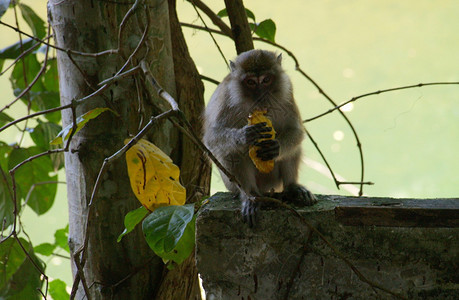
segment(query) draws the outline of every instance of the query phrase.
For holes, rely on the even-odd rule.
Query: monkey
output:
[[[217,87],[204,111],[203,118],[204,124],[203,143],[226,169],[239,181],[240,186],[233,182],[220,170],[221,175],[226,188],[236,196],[240,197],[242,204],[241,211],[244,222],[248,223],[251,228],[255,224],[258,205],[255,201],[256,197],[268,194],[274,190],[281,191],[280,198],[284,201],[292,200],[308,206],[313,205],[316,201],[315,196],[307,189],[297,182],[299,165],[302,153],[301,145],[305,132],[299,111],[294,99],[291,80],[281,67],[282,56],[270,51],[257,49],[241,53],[234,61],[230,61],[230,72]],[[259,142],[258,139],[271,137],[271,128],[264,122],[253,125],[247,125],[247,119],[251,112],[257,109],[267,111],[266,116],[272,121],[272,125],[277,133],[274,139]],[[259,172],[250,158],[248,152],[251,145],[260,146],[256,156],[265,161],[274,159],[274,168],[270,173],[266,174]]]

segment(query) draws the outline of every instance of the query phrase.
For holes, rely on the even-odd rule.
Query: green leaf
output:
[[[256,34],[260,37],[268,40],[272,42],[275,42],[276,25],[275,24],[271,19],[267,19],[258,24],[255,28],[255,34]]]
[[[127,213],[124,220],[125,229],[124,230],[119,236],[116,242],[120,242],[122,238],[123,237],[134,229],[136,225],[142,221],[149,212],[145,207],[141,206],[141,207]]]
[[[76,131],[75,133],[79,131],[85,126],[87,122],[97,117],[103,112],[107,111],[108,110],[113,111],[108,108],[96,108],[92,110],[91,110],[80,116],[76,119],[77,126]],[[61,144],[69,138],[71,133],[73,130],[73,124],[69,124],[60,132],[59,133],[56,138],[53,139],[50,143],[50,144],[55,145]]]
[[[217,14],[220,18],[229,16],[225,7],[224,9],[220,10]],[[246,8],[246,14],[248,18],[253,20],[254,21],[255,21],[255,17],[254,13],[250,10]]]
[[[37,75],[41,68],[41,64],[39,63],[35,54],[27,55],[24,59],[17,62],[11,74],[10,79],[14,91],[16,96],[20,94]],[[44,91],[44,87],[41,81],[39,79],[30,90],[33,92],[39,92]],[[26,78],[27,80],[27,85],[26,82]]]
[[[0,127],[1,127],[7,123],[12,122],[10,121],[14,121],[15,120],[5,113],[1,112],[0,112]]]
[[[57,66],[57,60],[55,59],[49,59],[47,63],[47,69],[43,77],[43,83],[47,91],[51,91],[54,92],[59,93],[59,80]]]
[[[22,249],[15,239],[10,239],[1,244],[0,247],[9,242],[6,246],[10,249],[0,249],[1,264],[0,275],[0,299],[42,299],[38,291],[42,286],[41,274],[36,269],[30,259],[32,259],[37,266],[42,270],[44,270],[44,265],[42,261],[37,258],[33,252],[29,243],[20,237],[20,242],[28,252],[30,258],[26,257]],[[13,267],[9,271],[14,269],[14,273],[2,273],[4,265],[8,270],[10,263]]]
[[[247,17],[251,19],[255,22],[256,20],[255,21],[255,16],[253,12],[246,8],[245,11],[246,9],[246,13]]]
[[[0,0],[0,18],[2,17],[8,8],[10,1],[11,0]]]
[[[22,40],[22,49],[21,46],[21,42],[19,41],[11,45],[0,50],[0,59],[16,59],[22,52],[27,50],[39,43],[30,38],[29,38]]]
[[[56,76],[57,70],[54,62],[52,60],[47,66],[46,72],[39,78],[28,92],[27,94],[22,96],[21,100],[28,106],[30,101],[30,108],[34,111],[40,111],[58,107],[60,103],[58,88],[56,81]],[[38,61],[36,55],[29,55],[17,63],[13,69],[10,78],[15,96],[19,96],[37,75],[43,66]],[[50,121],[56,123],[60,122],[61,115],[59,111],[47,114],[44,116]]]
[[[31,91],[29,93],[32,104],[31,109],[34,111],[40,111],[58,107],[60,104],[59,92],[51,91],[43,91],[37,92]],[[55,123],[59,123],[61,119],[61,114],[60,110],[55,112],[49,113],[45,115],[45,118],[51,122]]]
[[[43,243],[34,247],[34,252],[45,256],[49,256],[52,255],[56,247],[56,246],[49,243]]]
[[[44,156],[28,162],[23,165],[15,172],[15,176],[17,192],[17,200],[22,199],[27,200],[27,205],[30,207],[39,215],[43,214],[49,210],[53,204],[57,188],[57,183],[48,183],[57,181],[57,176],[50,176],[49,174],[53,172],[53,165],[49,156]],[[8,157],[8,168],[10,170],[20,163],[32,156],[43,152],[39,147],[31,147],[29,148],[16,148],[12,150]]]
[[[0,222],[3,224],[4,223],[5,228],[9,226],[13,223],[14,219],[13,211],[14,209],[13,196],[13,192],[11,186],[11,178],[8,172],[8,156],[11,151],[14,148],[1,141],[0,142],[0,166],[2,174],[5,174],[7,180],[0,180]]]
[[[70,253],[69,247],[68,244],[68,232],[69,226],[68,224],[65,228],[57,230],[55,233],[55,244],[66,251],[66,252]]]
[[[9,279],[10,280],[14,273],[16,273],[26,258],[25,254],[22,250],[20,246],[15,239],[10,238],[0,244],[0,289],[5,286]]]
[[[187,259],[192,252],[194,248],[195,242],[195,226],[196,214],[190,223],[189,222],[181,238],[174,249],[161,255],[161,258],[166,261],[172,261],[177,264],[181,264],[185,259]],[[172,269],[174,266],[174,264],[167,264],[168,269]]]
[[[217,13],[217,16],[221,17],[219,18],[225,17],[229,16],[228,15],[226,8],[225,8],[221,10]]]
[[[8,181],[0,180],[0,222],[5,228],[13,224],[14,220],[13,209],[14,211],[14,204],[12,198],[11,181],[8,176]]]
[[[142,224],[142,228],[147,242],[150,247],[156,254],[160,256],[165,253],[172,251],[182,237],[183,234],[188,223],[192,221],[194,213],[194,204],[189,204],[182,206],[167,206],[158,208],[145,218]]]
[[[14,148],[11,146],[2,141],[0,141],[0,166],[5,174],[8,174],[8,158],[9,154]]]
[[[70,297],[66,290],[66,284],[64,281],[57,279],[54,280],[49,283],[49,292],[53,300],[68,300]]]
[[[23,17],[26,22],[32,30],[33,34],[40,39],[44,38],[46,34],[45,24],[43,20],[28,6],[24,4],[20,3],[19,6],[20,9]]]
[[[62,130],[61,126],[51,122],[43,122],[38,119],[38,124],[30,133],[30,135],[35,144],[43,150],[45,151],[50,149],[50,141]]]
[[[50,141],[59,133],[62,128],[58,125],[54,123],[50,122],[43,122],[39,119],[37,119],[38,125],[34,128],[29,131],[30,135],[36,146],[40,148],[43,151],[58,149],[60,147],[57,145],[50,145]],[[64,157],[63,153],[55,153],[50,155],[51,160],[53,164],[53,170],[56,171],[63,167]]]
[[[29,98],[31,103],[30,108],[34,111],[40,111],[49,109],[54,108],[59,106],[59,96],[58,92],[50,91],[33,91],[34,89],[34,88],[26,94],[28,95],[23,95],[21,99],[27,106]],[[55,112],[46,114],[45,117],[50,121],[54,123],[59,123],[61,115],[59,111]],[[13,92],[15,96],[19,96],[19,94],[24,90],[18,89],[14,89]],[[41,81],[39,81],[35,84],[44,88]]]
[[[14,148],[1,141],[0,142],[0,166],[2,174],[6,174],[6,180],[0,180],[0,220],[1,224],[4,224],[5,228],[13,224],[14,220],[13,209],[14,211],[13,194],[11,182],[11,178],[8,172],[8,155]]]

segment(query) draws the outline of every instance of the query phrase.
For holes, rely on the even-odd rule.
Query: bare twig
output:
[[[200,78],[203,80],[205,80],[212,83],[216,85],[220,84],[220,82],[212,78],[208,77],[204,75],[200,75]]]
[[[209,33],[214,44],[217,48],[226,65],[229,70],[230,68],[228,62],[220,46],[215,39],[213,35],[211,30],[207,30]],[[194,4],[193,3],[193,8],[194,8],[197,14],[204,26],[204,27],[208,29],[208,27],[198,10]],[[230,36],[232,36],[231,34]]]
[[[21,162],[11,169],[10,170],[9,172],[14,174],[17,170],[18,169],[25,164],[34,160],[41,157],[55,153],[58,153],[66,151],[63,149],[53,149],[55,150],[50,150],[34,155],[29,157]]]
[[[150,70],[148,65],[145,60],[140,61],[140,66],[145,75],[149,82],[155,89],[160,97],[167,101],[171,107],[173,111],[178,111],[179,109],[178,105],[174,98],[168,93],[164,90],[162,88],[158,83],[152,74]]]
[[[97,84],[99,85],[99,86],[107,84],[111,84],[120,80],[126,77],[128,77],[134,75],[140,71],[141,70],[140,66],[136,66],[122,73],[118,73],[112,77],[106,79]]]
[[[327,111],[316,116],[311,118],[309,118],[303,121],[304,123],[309,122],[324,116],[335,111],[335,110],[339,109],[344,106],[361,98],[380,94],[389,92],[402,90],[407,89],[438,85],[459,85],[459,82],[433,82],[429,83],[420,83],[418,84],[399,87],[386,89],[368,93],[364,94],[351,98],[351,99],[340,104],[331,109],[327,110]]]
[[[230,27],[225,23],[222,20],[219,16],[215,14],[213,10],[209,8],[206,4],[199,0],[186,0],[198,8],[203,12],[210,18],[214,25],[215,25],[226,35],[232,38],[232,32]]]
[[[119,26],[118,37],[118,52],[121,48],[122,42],[122,34],[123,32],[128,19],[134,14],[134,12],[138,7],[141,1],[144,2],[141,0],[135,0],[135,2],[124,16]]]
[[[116,74],[115,76],[121,74],[130,62],[131,64],[132,62],[132,58],[136,55],[140,48],[144,43],[145,41],[149,30],[150,22],[147,22],[143,33],[141,38],[135,49],[129,56],[125,63]],[[150,20],[150,13],[149,9],[145,9],[146,13],[146,16],[147,20]],[[120,31],[121,33],[121,28]]]
[[[16,124],[26,120],[29,119],[42,115],[44,115],[50,113],[56,112],[61,110],[68,109],[72,107],[72,105],[71,103],[66,105],[50,109],[37,112],[38,113],[31,114],[21,118],[19,118],[6,124],[0,128],[0,132]]]
[[[9,108],[15,103],[19,100],[25,95],[28,95],[28,93],[44,73],[46,70],[48,58],[48,51],[46,51],[46,53],[44,61],[42,66],[37,74],[30,84],[27,84],[27,81],[26,77],[24,77],[25,80],[26,88],[20,92],[20,94],[12,101],[3,108],[0,111],[1,112],[4,110]],[[28,109],[30,109],[30,99],[29,102]],[[25,65],[23,61],[23,66],[25,69]],[[25,76],[26,76],[26,72],[24,72],[24,76]]]
[[[39,46],[40,46],[40,43],[35,43],[35,44],[31,46],[31,47],[24,51],[17,57],[14,60],[9,66],[5,68],[0,72],[0,76],[2,76],[4,74],[13,66],[20,60],[24,57],[30,53]],[[50,38],[48,37],[44,38],[46,39]]]
[[[112,49],[106,50],[96,53],[88,53],[72,50],[62,48],[40,39],[23,31],[22,31],[15,27],[4,22],[0,21],[0,25],[3,25],[13,30],[34,40],[40,42],[38,43],[43,44],[55,49],[58,50],[65,52],[69,51],[73,54],[83,56],[96,58],[102,56],[106,55],[117,54],[118,53],[118,49]]]

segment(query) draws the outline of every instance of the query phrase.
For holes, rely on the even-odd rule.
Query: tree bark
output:
[[[249,26],[245,9],[242,0],[225,0],[225,3],[229,19],[230,19],[231,27],[232,32],[236,48],[238,54],[247,51],[254,49],[254,46],[251,34],[251,31]]]
[[[194,63],[189,54],[187,46],[178,19],[176,12],[176,0],[168,0],[169,6],[170,22],[175,75],[177,90],[177,99],[180,108],[192,125],[195,132],[201,135],[202,121],[200,115],[204,108],[204,87]],[[210,165],[202,152],[188,137],[182,136],[180,140],[181,156],[180,166],[181,170],[181,178],[187,189],[187,194],[188,202],[194,202],[209,194],[210,184]],[[165,274],[156,299],[200,299],[200,292],[197,269],[195,262],[195,253],[180,265],[169,271]]]
[[[48,5],[51,25],[53,29],[57,46],[83,52],[95,53],[120,46],[117,54],[89,57],[57,52],[61,99],[61,104],[65,105],[92,93],[100,81],[112,77],[121,67],[139,43],[147,23],[147,8],[150,13],[148,38],[129,64],[128,69],[144,58],[150,63],[154,75],[165,90],[175,98],[175,84],[167,2],[158,0],[144,1],[148,7],[139,6],[126,21],[119,42],[118,37],[121,22],[132,5],[106,1],[93,1],[89,0],[71,1],[50,0]],[[119,244],[115,241],[124,228],[123,221],[126,213],[140,206],[132,193],[126,170],[124,157],[112,164],[102,179],[98,193],[92,204],[92,211],[87,233],[88,237],[87,259],[84,266],[84,276],[90,292],[86,299],[152,299],[156,294],[163,275],[163,262],[148,248],[140,228],[125,237]],[[130,134],[135,134],[148,120],[150,116],[158,113],[164,102],[152,93],[147,94],[145,87],[137,75],[122,80],[110,86],[103,94],[90,98],[77,108],[76,117],[96,107],[111,107],[118,115],[106,112],[90,122],[72,138],[70,150],[65,156],[69,209],[69,244],[72,254],[84,243],[89,200],[100,168],[105,158],[111,155],[123,146],[123,141]],[[187,161],[179,151],[184,144],[180,143],[178,133],[170,121],[164,121],[153,129],[149,139],[175,160]],[[74,117],[69,109],[62,112],[64,126],[72,123]],[[85,294],[80,283],[76,299],[83,299]],[[75,276],[77,270],[72,260],[72,269]],[[145,99],[152,99],[153,104]]]

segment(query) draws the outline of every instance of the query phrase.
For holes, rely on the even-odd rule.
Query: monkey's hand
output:
[[[272,160],[279,156],[279,154],[280,146],[278,140],[274,139],[270,140],[266,140],[259,142],[258,142],[253,145],[260,147],[260,149],[258,149],[256,153],[259,158],[263,161],[267,161]]]
[[[300,185],[295,183],[296,184],[291,184],[285,188],[283,192],[281,197],[283,201],[292,203],[293,204],[299,206],[311,206],[317,202],[317,200],[315,196],[309,190],[304,187]]]
[[[271,127],[266,127],[267,123],[266,122],[262,122],[254,125],[247,125],[241,128],[241,143],[245,145],[254,145],[259,139],[266,138],[270,138],[272,134],[268,134],[266,133],[271,131]]]
[[[241,199],[242,203],[241,212],[242,218],[244,223],[247,223],[251,228],[255,225],[257,213],[259,208],[259,204],[255,201],[254,197],[250,197],[250,196],[241,194]]]

